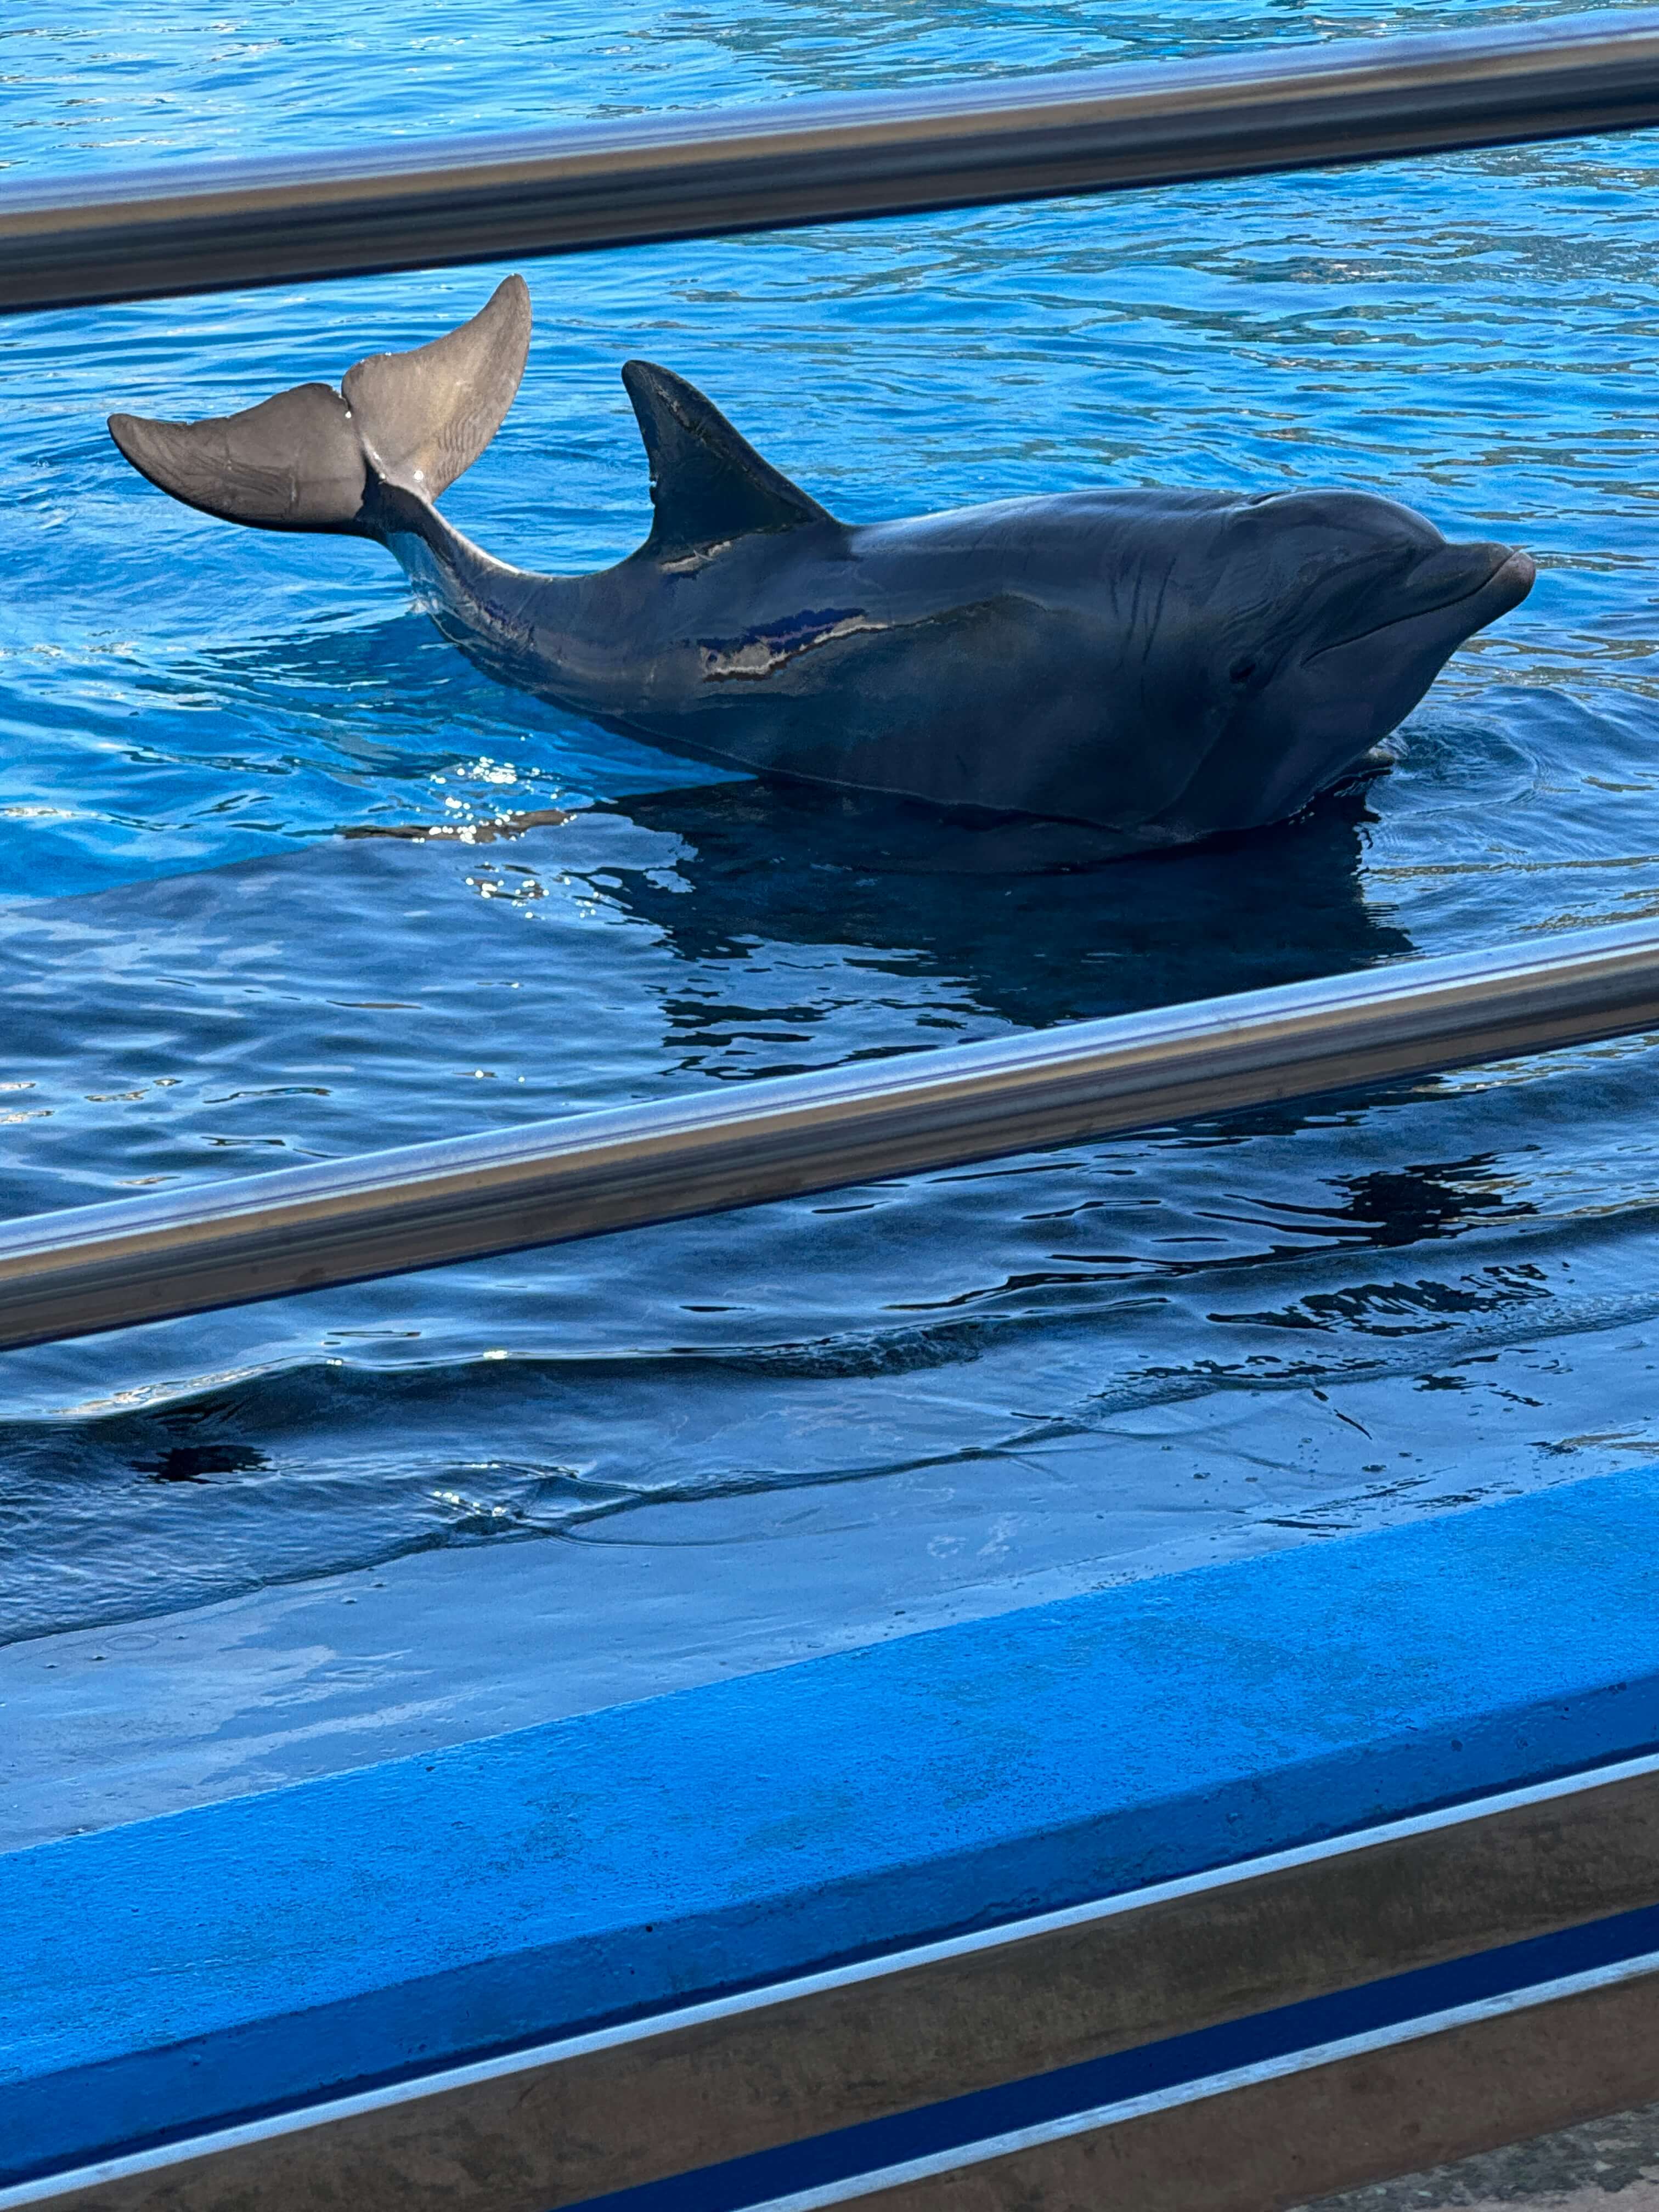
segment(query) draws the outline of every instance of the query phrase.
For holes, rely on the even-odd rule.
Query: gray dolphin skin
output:
[[[1387,499],[1355,493],[1084,489],[868,526],[844,525],[763,459],[696,390],[665,369],[632,361],[622,371],[649,458],[654,520],[645,544],[615,566],[586,576],[542,576],[496,562],[447,525],[433,502],[489,444],[516,393],[529,347],[529,295],[514,276],[471,321],[419,350],[360,361],[337,391],[308,383],[230,417],[183,425],[112,416],[114,442],[143,476],[191,507],[256,527],[362,535],[391,550],[442,632],[495,676],[666,751],[783,780],[996,817],[1086,824],[1103,854],[1170,846],[1279,821],[1365,767],[1375,746],[1419,702],[1455,647],[1524,599],[1535,572],[1527,554],[1497,544],[1449,544],[1425,518]]]

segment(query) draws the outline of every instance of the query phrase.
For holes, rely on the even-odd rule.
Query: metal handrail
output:
[[[0,1227],[0,1349],[88,1333],[974,1161],[1659,1027],[1659,924],[1552,935],[1538,951],[1505,949],[1428,960],[973,1044],[661,1101],[28,1218]]]
[[[0,192],[0,312],[64,307],[499,258],[561,252],[1405,156],[1655,125],[1659,120],[1659,9],[1588,14],[1448,34],[1287,46],[1213,58],[566,125],[531,133],[253,161],[172,165],[77,185],[23,185]]]

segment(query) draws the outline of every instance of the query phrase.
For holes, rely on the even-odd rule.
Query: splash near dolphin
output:
[[[494,675],[667,751],[777,779],[996,817],[1082,824],[1110,852],[1164,848],[1281,820],[1364,767],[1376,745],[1417,705],[1455,647],[1524,599],[1535,572],[1526,553],[1493,544],[1449,544],[1425,518],[1387,499],[1349,492],[1074,491],[869,526],[845,525],[759,456],[701,393],[670,372],[635,360],[622,371],[649,460],[654,522],[644,544],[614,567],[586,576],[545,577],[496,562],[447,526],[434,502],[489,444],[516,394],[529,348],[529,295],[514,276],[471,322],[416,351],[362,360],[335,389],[308,383],[227,418],[182,424],[112,416],[114,442],[143,476],[193,507],[256,527],[362,535],[393,552],[441,630]]]

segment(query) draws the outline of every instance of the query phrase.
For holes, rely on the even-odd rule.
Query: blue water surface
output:
[[[1541,570],[1527,605],[1457,655],[1371,790],[1231,848],[1047,878],[973,875],[947,839],[875,850],[862,830],[616,738],[487,681],[409,611],[403,578],[372,546],[234,531],[168,503],[118,459],[104,414],[216,414],[437,333],[475,310],[503,271],[492,266],[14,319],[0,326],[0,1214],[15,1215],[1191,997],[1659,912],[1659,519],[1653,490],[1659,140],[1631,136],[1385,167],[530,263],[537,335],[520,401],[446,511],[495,552],[546,568],[607,563],[644,534],[647,474],[617,369],[642,354],[699,382],[771,459],[849,520],[1084,484],[1354,485],[1407,500],[1446,530],[1527,544]],[[718,1644],[723,1589],[774,1574],[766,1508],[920,1484],[939,1516],[935,1555],[983,1557],[986,1577],[1066,1511],[1099,1577],[1201,1551],[1297,1541],[1651,1457],[1659,1340],[1659,1054],[1638,1039],[1514,1065],[8,1356],[0,1362],[0,1637],[146,1620],[435,1547],[697,1540],[714,1500],[756,1498],[753,1537],[709,1566],[707,1636]],[[173,161],[1524,16],[1521,7],[792,0],[417,6],[409,0],[13,0],[0,21],[0,183]]]

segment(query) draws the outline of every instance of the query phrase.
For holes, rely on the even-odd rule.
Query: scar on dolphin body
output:
[[[190,506],[253,527],[367,537],[392,551],[441,631],[492,675],[663,750],[777,781],[979,815],[1082,825],[1099,857],[1168,848],[1288,818],[1317,794],[1378,766],[1377,745],[1419,702],[1456,647],[1526,597],[1535,571],[1527,554],[1498,543],[1449,544],[1425,518],[1385,497],[1351,491],[1073,490],[877,524],[846,524],[761,457],[701,392],[668,370],[633,360],[622,371],[649,460],[653,523],[643,544],[610,568],[573,576],[543,575],[495,560],[447,525],[434,502],[489,443],[517,392],[531,339],[528,291],[514,276],[470,322],[413,352],[362,359],[335,389],[307,383],[227,418],[185,424],[112,416],[114,442],[142,474]]]

